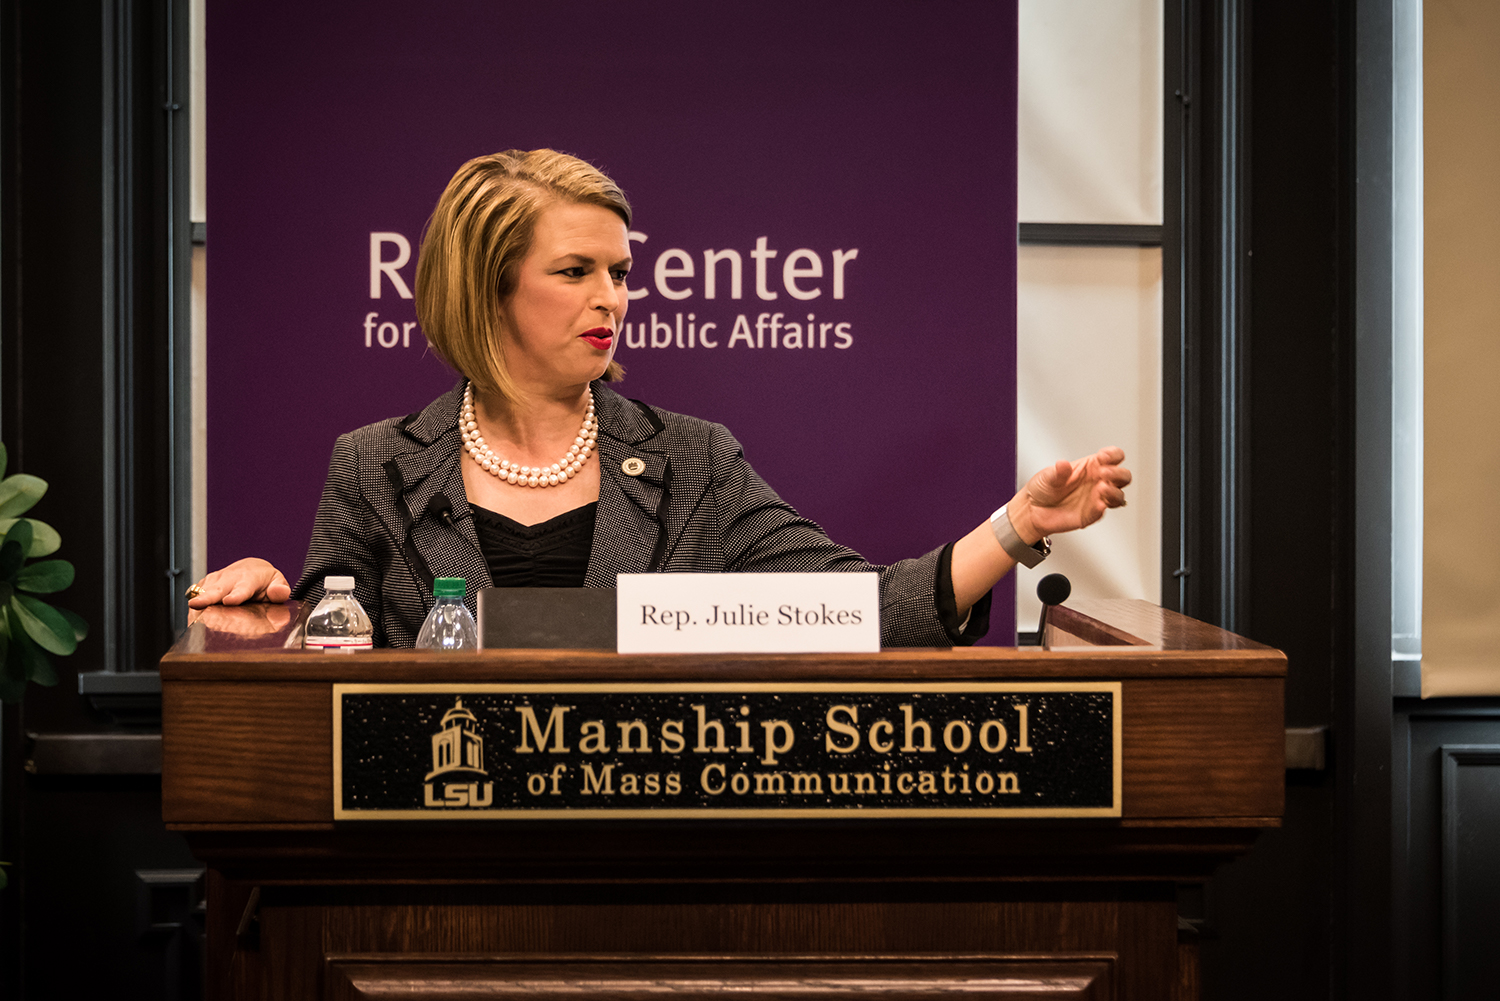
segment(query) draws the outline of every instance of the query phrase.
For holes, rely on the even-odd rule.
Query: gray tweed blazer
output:
[[[592,386],[599,428],[600,493],[586,587],[614,587],[617,573],[662,572],[876,571],[880,574],[882,643],[886,646],[943,646],[972,641],[978,636],[948,634],[937,613],[936,585],[941,549],[885,567],[872,566],[854,551],[831,541],[818,525],[798,515],[749,466],[738,443],[724,426],[630,402],[598,381]],[[412,646],[431,603],[433,577],[458,577],[468,581],[471,612],[478,588],[493,585],[467,502],[460,469],[461,441],[457,420],[462,383],[418,413],[376,423],[337,438],[302,576],[292,595],[305,602],[320,600],[326,575],[353,575],[358,599],[374,620],[376,645]],[[620,466],[631,456],[645,461],[645,472],[632,478]]]

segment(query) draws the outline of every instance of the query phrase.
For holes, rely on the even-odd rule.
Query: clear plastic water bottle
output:
[[[326,653],[350,653],[373,648],[373,627],[370,619],[353,594],[355,579],[351,576],[329,576],[324,579],[325,595],[308,618],[304,630],[304,648],[311,650],[321,650]]]
[[[461,578],[437,578],[434,582],[434,605],[423,623],[416,642],[416,648],[446,651],[477,650],[479,646],[475,620],[465,605],[466,581]]]

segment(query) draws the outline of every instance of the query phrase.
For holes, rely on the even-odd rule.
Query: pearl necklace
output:
[[[591,389],[587,410],[580,430],[568,452],[558,462],[546,467],[529,467],[498,458],[488,446],[477,428],[471,385],[466,385],[459,417],[464,449],[479,466],[499,479],[510,484],[535,488],[557,486],[573,478],[587,461],[597,438],[597,425]]]

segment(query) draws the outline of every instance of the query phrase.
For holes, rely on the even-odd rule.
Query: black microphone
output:
[[[1049,607],[1063,604],[1071,594],[1071,583],[1067,577],[1058,572],[1044,576],[1038,583],[1036,593],[1043,606],[1039,620],[1038,635],[1038,644],[1046,649],[1046,626]]]
[[[453,525],[451,500],[444,494],[440,493],[431,498],[425,507],[425,513],[429,516],[440,518],[451,527]]]

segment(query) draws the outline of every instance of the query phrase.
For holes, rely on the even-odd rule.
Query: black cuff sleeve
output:
[[[938,559],[935,584],[936,609],[940,622],[954,646],[971,646],[988,633],[993,592],[987,592],[970,609],[967,624],[961,623],[957,610],[951,568],[953,543],[949,543],[942,549]]]

